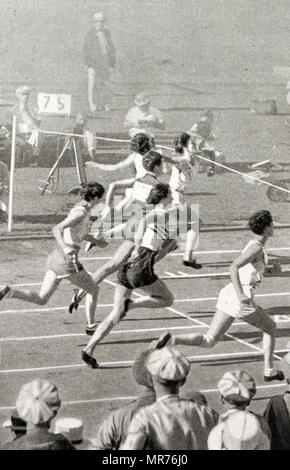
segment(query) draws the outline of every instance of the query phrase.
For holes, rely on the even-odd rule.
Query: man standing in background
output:
[[[91,112],[95,112],[97,108],[94,99],[94,89],[97,88],[99,95],[99,99],[106,111],[109,111],[109,102],[108,104],[109,93],[110,69],[114,68],[116,63],[116,58],[114,45],[109,30],[104,27],[104,16],[102,12],[98,12],[94,14],[94,26],[88,32],[85,39],[84,48],[84,55],[88,73],[88,101]]]

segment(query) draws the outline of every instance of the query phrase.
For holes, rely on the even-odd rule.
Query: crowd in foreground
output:
[[[173,347],[163,346],[156,342],[138,356],[133,365],[133,376],[136,383],[143,387],[140,394],[132,403],[111,412],[82,449],[91,450],[227,450],[290,450],[290,352],[283,358],[283,367],[287,385],[283,395],[275,395],[267,402],[263,416],[250,411],[249,407],[256,393],[255,379],[243,370],[227,371],[218,382],[217,389],[224,409],[220,415],[209,406],[205,395],[197,391],[188,389],[184,392],[180,389],[186,382],[190,369],[190,363],[184,355]],[[37,379],[22,386],[16,402],[16,408],[9,421],[3,425],[11,430],[12,439],[0,446],[0,450],[77,450],[83,439],[83,427],[81,421],[67,418],[56,419],[61,405],[61,401],[58,390],[54,384],[42,379]]]

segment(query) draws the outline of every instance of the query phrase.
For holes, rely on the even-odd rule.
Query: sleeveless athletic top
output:
[[[194,177],[195,168],[192,166],[189,168],[184,165],[184,169],[183,171],[175,166],[172,166],[171,176],[170,179],[169,184],[172,191],[184,192],[186,189],[189,183],[193,181]],[[180,159],[180,162],[184,161],[190,163],[190,159],[183,157],[183,159]]]
[[[249,263],[239,269],[239,277],[242,285],[254,286],[261,282],[265,267],[268,263],[268,256],[266,251],[263,245],[260,241],[256,240],[250,240],[249,242],[243,250],[242,253],[245,253],[248,248],[255,243],[259,244],[263,251],[263,258],[256,262]]]
[[[162,207],[157,206],[151,211],[151,215],[154,215],[154,221],[148,224],[145,231],[141,244],[142,247],[147,248],[153,251],[157,252],[162,246],[164,241],[169,238],[168,221],[168,211]]]
[[[136,172],[136,176],[138,179],[143,177],[146,175],[147,171],[144,169],[143,164],[143,155],[140,154],[136,152],[136,153],[132,154],[134,155],[134,163]]]
[[[145,204],[148,197],[152,188],[157,184],[160,182],[156,176],[152,173],[146,172],[146,173],[143,177],[138,179],[134,184],[133,188],[132,189],[132,196],[135,202],[137,202],[141,205]]]
[[[76,245],[80,246],[84,236],[89,232],[90,224],[90,210],[82,204],[78,204],[70,210],[69,215],[75,214],[76,215],[81,215],[82,217],[81,221],[71,226],[64,229],[63,238],[66,244],[71,245]]]

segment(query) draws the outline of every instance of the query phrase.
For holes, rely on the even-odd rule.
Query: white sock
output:
[[[267,376],[272,376],[276,374],[278,372],[275,369],[271,368],[267,369],[266,367],[264,370],[264,375]]]

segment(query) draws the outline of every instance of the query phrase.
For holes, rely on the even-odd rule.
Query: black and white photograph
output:
[[[290,141],[290,0],[0,0],[0,437],[0,451],[51,450],[108,451],[91,455],[97,465],[139,466],[166,465],[185,467],[194,462],[191,451],[258,451],[290,450]]]

